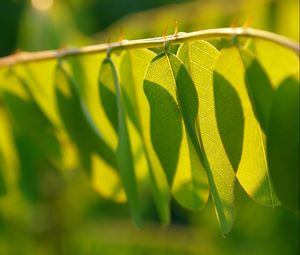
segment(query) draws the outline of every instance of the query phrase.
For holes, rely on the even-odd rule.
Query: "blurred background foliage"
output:
[[[142,230],[138,230],[132,225],[126,204],[111,202],[100,197],[93,189],[85,173],[75,167],[76,163],[67,161],[72,151],[65,150],[65,163],[72,171],[57,172],[57,167],[47,162],[39,166],[40,170],[37,181],[29,180],[30,185],[25,186],[25,196],[16,186],[18,174],[27,176],[21,166],[20,173],[15,171],[17,162],[15,150],[32,153],[23,153],[27,163],[31,164],[39,155],[21,134],[13,134],[0,100],[0,254],[50,255],[55,254],[144,254],[250,254],[260,255],[271,254],[280,255],[299,254],[299,215],[280,207],[274,209],[260,206],[253,202],[237,184],[236,191],[236,222],[233,230],[225,239],[221,236],[211,200],[202,212],[190,212],[180,207],[174,200],[171,204],[172,225],[166,228],[160,226],[149,192],[145,192],[144,215],[146,222]],[[271,31],[299,40],[299,0],[210,0],[175,0],[109,0],[0,0],[0,55],[4,56],[19,50],[30,51],[80,46],[117,40],[122,30],[126,39],[134,39],[161,35],[166,25],[170,34],[174,32],[174,20],[179,21],[179,29],[186,32],[208,28],[223,27],[248,23],[254,27]],[[16,148],[10,146],[13,135],[16,137]],[[43,128],[44,123],[36,123]],[[61,141],[66,140],[61,133]],[[119,202],[125,201],[119,197]]]

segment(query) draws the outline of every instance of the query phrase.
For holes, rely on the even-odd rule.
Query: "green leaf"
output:
[[[146,49],[140,49],[138,50],[132,50],[124,53],[120,62],[120,75],[121,85],[124,92],[124,96],[128,115],[135,127],[139,132],[149,171],[150,183],[154,199],[161,222],[166,225],[170,222],[169,207],[170,193],[166,177],[163,169],[154,151],[150,136],[150,111],[146,96],[143,91],[143,81],[148,64],[155,55],[154,53]]]
[[[272,179],[275,187],[276,193],[283,204],[293,210],[299,210],[299,81],[291,77],[286,79],[280,84],[275,92],[272,105],[268,132],[267,137],[267,148],[268,162]]]
[[[110,147],[115,151],[117,144],[117,135],[116,131],[112,126],[106,115],[105,111],[101,104],[101,99],[99,93],[99,72],[101,63],[105,57],[105,54],[90,54],[92,55],[78,56],[74,56],[66,59],[66,61],[69,65],[70,69],[70,74],[74,80],[76,85],[79,92],[80,97],[83,103],[86,107],[92,118],[95,125],[100,132],[103,136],[103,138]]]
[[[12,187],[15,187],[19,176],[18,166],[19,164],[18,158],[15,146],[13,134],[13,127],[8,115],[3,99],[1,93],[1,88],[0,91],[0,124],[1,122],[0,129],[0,162],[2,171],[3,181],[3,191],[6,190],[9,194]],[[8,77],[5,81],[10,84]],[[0,89],[2,86],[2,82],[0,79]],[[1,77],[1,72],[0,75]]]
[[[19,159],[19,169],[20,175],[19,180],[21,189],[25,195],[30,201],[34,202],[38,200],[40,196],[40,184],[39,180],[45,169],[50,165],[59,166],[61,155],[61,150],[60,145],[56,136],[54,128],[51,122],[34,99],[28,88],[28,84],[21,78],[11,71],[6,80],[8,86],[2,92],[2,97],[8,110],[14,132],[16,148]]]
[[[100,133],[95,126],[78,93],[75,83],[61,65],[60,63],[56,68],[55,79],[55,88],[57,104],[61,119],[70,137],[77,146],[85,170],[90,171],[91,167],[91,154],[96,153],[109,165],[113,168],[117,169],[116,157],[114,152],[103,139]]]
[[[151,61],[146,74],[144,84],[144,90],[149,102],[150,108],[150,121],[151,125],[150,134],[153,147],[167,175],[169,184],[172,188],[172,192],[177,201],[187,208],[200,209],[206,204],[209,194],[207,177],[199,155],[199,145],[196,132],[196,120],[198,109],[198,101],[197,94],[192,81],[186,69],[183,64],[175,55],[168,53],[161,53]]]
[[[4,173],[3,169],[4,171],[4,165],[1,153],[0,156],[0,197],[5,195],[7,192],[6,182]]]
[[[227,122],[230,118],[233,121],[239,120],[241,113],[239,101],[235,92],[231,87],[217,71],[219,70],[218,66],[223,57],[221,55],[219,59],[215,71],[213,81],[213,65],[218,56],[218,52],[213,46],[206,42],[202,41],[182,44],[178,51],[178,55],[187,67],[195,84],[199,99],[198,126],[198,135],[200,138],[204,153],[203,154],[205,166],[208,175],[211,192],[220,224],[222,233],[225,234],[229,233],[233,224],[233,217],[234,184],[235,176],[234,169],[227,154],[227,147],[222,143],[222,139],[225,135],[226,138],[236,142],[240,133],[236,127]],[[219,132],[220,124],[222,127],[223,136]],[[236,121],[235,125],[241,125],[240,121]],[[238,148],[233,149],[238,153]]]
[[[16,65],[15,69],[14,69],[18,76],[26,83],[31,94],[33,98],[45,114],[53,124],[58,125],[60,124],[59,121],[57,110],[55,106],[54,83],[53,81],[54,77],[54,72],[56,64],[56,60],[46,60],[48,61],[35,62],[31,62],[26,64]]]
[[[241,50],[240,52],[245,68],[245,82],[248,94],[248,97],[252,107],[252,111],[248,109],[245,119],[248,120],[249,126],[251,120],[252,124],[251,133],[255,142],[251,141],[254,149],[256,143],[258,147],[255,149],[256,155],[252,152],[253,157],[252,160],[257,160],[257,166],[253,165],[253,168],[245,166],[240,168],[237,174],[237,178],[247,193],[257,202],[267,206],[275,206],[280,204],[278,198],[276,197],[269,173],[266,151],[266,133],[268,126],[271,104],[272,104],[273,88],[271,83],[267,75],[257,59],[250,55],[245,51]],[[256,122],[253,115],[253,114],[256,116]],[[247,100],[245,96],[245,101]]]
[[[119,137],[117,148],[117,157],[118,167],[128,200],[134,222],[137,226],[141,226],[141,212],[137,186],[134,168],[134,165],[130,142],[128,129],[126,121],[126,115],[124,101],[115,67],[110,58],[106,58],[102,63],[99,75],[99,84],[100,96],[104,91],[104,98],[102,98],[102,104],[106,111],[107,115],[110,119],[113,125],[117,130]]]
[[[90,55],[69,57],[65,59],[70,75],[74,80],[74,84],[79,93],[78,94],[86,112],[88,112],[88,116],[92,119],[92,123],[95,129],[100,132],[102,138],[113,151],[115,151],[117,144],[117,134],[107,118],[104,110],[100,103],[98,80],[100,65],[106,54],[92,54]],[[103,198],[115,201],[115,202],[122,203],[126,202],[126,196],[121,181],[120,177],[114,166],[109,164],[95,153],[92,153],[91,158],[91,182],[93,187]]]
[[[40,152],[49,158],[53,162],[59,160],[60,156],[61,156],[60,145],[55,135],[55,129],[49,118],[44,113],[44,112],[36,102],[28,88],[29,84],[14,73],[10,73],[9,81],[11,88],[3,90],[3,98],[9,112],[15,132],[18,136],[25,136],[38,146]]]
[[[290,76],[299,73],[299,56],[289,49],[277,44],[270,42],[262,40],[257,39],[254,43],[255,49],[255,54],[258,60],[267,74],[273,87],[273,88],[277,88],[281,83],[284,80]]]

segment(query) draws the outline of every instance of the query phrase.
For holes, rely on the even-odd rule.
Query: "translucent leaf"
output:
[[[151,61],[146,74],[144,84],[144,90],[149,102],[150,108],[150,134],[153,147],[165,171],[174,196],[184,207],[195,209],[199,209],[204,206],[208,198],[209,193],[207,179],[199,154],[200,150],[196,132],[196,121],[198,109],[198,101],[197,94],[192,81],[186,69],[183,64],[175,55],[167,53],[160,54]]]
[[[94,188],[99,194],[104,197],[114,201],[118,203],[123,203],[127,201],[126,195],[122,186],[122,183],[119,174],[111,168],[111,166],[106,163],[103,159],[96,154],[92,154],[92,171],[91,175],[92,175],[91,181]]]
[[[99,83],[100,95],[103,94],[102,104],[110,120],[117,131],[119,138],[116,152],[117,156],[118,167],[124,188],[126,193],[133,218],[134,221],[137,226],[141,226],[141,212],[135,173],[134,168],[134,162],[130,142],[128,129],[126,119],[126,114],[125,110],[124,97],[122,94],[116,70],[114,64],[109,57],[102,62],[99,75]]]
[[[141,49],[137,50],[132,50],[124,53],[120,62],[120,75],[121,85],[124,92],[124,98],[128,115],[136,130],[138,130],[142,144],[142,146],[147,163],[149,171],[150,184],[160,219],[163,224],[168,224],[170,220],[169,209],[169,205],[170,193],[165,174],[153,148],[150,137],[150,111],[146,96],[143,91],[143,81],[148,64],[155,55],[153,52],[145,49]]]
[[[237,169],[237,177],[239,181],[248,194],[256,201],[263,204],[274,206],[279,204],[272,187],[268,169],[265,144],[265,136],[255,115],[255,110],[251,103],[252,94],[248,95],[252,91],[249,85],[247,90],[245,69],[237,48],[229,48],[222,51],[223,60],[222,62],[221,73],[236,92],[242,108],[241,125],[237,126],[242,135],[239,140],[239,153],[240,157],[233,169]],[[223,143],[233,150],[228,150],[228,156],[234,158],[233,154],[237,148],[235,149],[236,144],[229,140],[223,139]],[[222,127],[220,127],[220,133],[222,134]],[[235,125],[233,121],[231,125]]]
[[[86,107],[92,118],[95,125],[102,135],[107,144],[115,151],[117,144],[117,134],[115,130],[107,118],[104,110],[101,104],[101,101],[99,93],[99,84],[98,82],[100,66],[102,61],[105,57],[105,54],[90,54],[92,55],[80,56],[75,56],[65,59],[69,66],[71,76],[74,80],[76,85],[79,92],[80,97],[83,103]]]
[[[299,73],[299,56],[289,49],[286,48],[274,43],[266,41],[260,40],[255,40],[255,53],[259,61],[269,77],[270,81],[274,88],[276,88],[284,80],[290,76]]]
[[[248,114],[245,114],[245,119],[250,125],[250,121],[254,123],[250,126],[255,128],[249,129],[253,137],[252,145],[254,149],[256,143],[258,147],[255,150],[257,154],[251,153],[253,156],[252,161],[257,160],[257,166],[253,165],[253,168],[242,165],[238,171],[237,178],[247,193],[257,202],[269,206],[275,206],[280,204],[275,194],[269,173],[266,152],[266,130],[268,129],[268,125],[273,93],[273,88],[268,76],[258,61],[252,56],[242,50],[241,53],[242,58],[245,68],[245,82],[247,89],[248,97],[252,107],[252,112],[249,108]],[[253,114],[256,116],[256,122],[253,115]]]
[[[272,105],[269,125],[267,137],[267,147],[268,161],[271,175],[277,195],[283,204],[294,210],[299,210],[299,81],[290,77],[285,80],[280,84],[275,92]]]
[[[204,152],[205,166],[209,179],[211,193],[215,206],[223,235],[227,233],[231,230],[233,223],[233,216],[234,184],[235,176],[234,169],[228,156],[225,145],[222,142],[222,137],[219,132],[219,122],[226,124],[222,130],[229,139],[238,139],[234,135],[238,137],[240,132],[230,133],[236,131],[237,128],[229,127],[230,123],[223,122],[230,120],[235,121],[241,114],[239,102],[236,95],[231,87],[229,86],[218,72],[222,55],[218,60],[213,79],[213,65],[218,56],[218,52],[213,46],[206,42],[202,41],[182,44],[178,51],[178,56],[184,63],[187,67],[195,84],[199,99],[198,126],[198,135],[200,138]]]
[[[71,78],[61,65],[58,65],[56,69],[55,84],[56,99],[59,112],[61,119],[72,141],[76,144],[85,170],[90,171],[91,167],[91,153],[97,153],[109,165],[113,168],[117,169],[116,157],[114,152],[104,141],[100,133],[95,126],[79,96],[76,86]]]
[[[102,138],[113,151],[115,151],[117,144],[117,135],[111,124],[107,118],[104,110],[100,103],[98,80],[98,76],[101,62],[104,58],[106,54],[93,54],[91,55],[70,57],[65,60],[70,74],[74,80],[74,84],[79,93],[80,99],[87,115],[91,118],[94,128],[100,133]],[[126,202],[126,196],[123,189],[119,175],[116,171],[115,166],[109,165],[100,157],[93,153],[91,164],[91,179],[93,187],[100,195],[106,199],[112,200],[121,203]]]
[[[54,128],[51,122],[39,106],[34,100],[26,82],[16,75],[15,73],[11,72],[7,79],[10,88],[2,90],[2,96],[8,110],[14,132],[16,148],[19,157],[20,183],[20,187],[27,198],[31,201],[35,202],[40,196],[40,191],[41,185],[39,181],[40,176],[44,173],[48,166],[53,165],[58,167],[61,155],[60,145],[55,135]]]
[[[54,72],[56,63],[56,60],[45,60],[47,61],[32,62],[25,64],[18,65],[15,67],[15,71],[21,79],[25,81],[34,99],[39,106],[48,118],[55,124],[59,124],[59,120],[56,107],[55,105],[54,84],[53,80],[54,76]]]

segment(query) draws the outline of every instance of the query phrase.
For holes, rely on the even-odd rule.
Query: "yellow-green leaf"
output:
[[[153,195],[160,219],[163,224],[168,224],[170,220],[169,209],[170,192],[164,172],[158,158],[154,151],[150,137],[150,111],[146,96],[143,91],[143,81],[148,64],[155,55],[154,53],[146,49],[141,49],[137,50],[132,50],[124,53],[120,62],[120,75],[121,85],[124,92],[124,98],[126,98],[126,108],[130,119],[139,133],[147,163],[149,171],[148,174]]]
[[[207,177],[201,161],[200,150],[196,132],[196,121],[198,110],[198,101],[197,94],[192,81],[186,69],[183,64],[175,55],[168,53],[161,53],[151,61],[146,74],[144,82],[144,90],[149,102],[150,108],[150,134],[153,147],[167,175],[169,184],[172,188],[172,193],[179,203],[188,208],[197,209],[202,208],[206,203],[209,193]]]
[[[99,75],[99,85],[100,95],[102,95],[102,103],[108,117],[117,131],[119,139],[116,152],[118,167],[123,185],[127,196],[134,222],[138,226],[140,226],[142,218],[136,178],[134,168],[134,162],[130,142],[126,118],[126,114],[124,101],[124,97],[122,94],[116,69],[110,58],[107,58],[102,62]]]
[[[240,110],[239,103],[235,96],[235,94],[229,86],[224,81],[218,73],[218,65],[217,64],[213,78],[213,65],[219,53],[213,46],[206,42],[202,41],[187,43],[181,45],[178,51],[178,55],[187,67],[195,84],[199,99],[198,126],[198,136],[200,137],[204,153],[203,154],[205,166],[209,179],[211,194],[215,205],[216,211],[220,224],[222,233],[226,234],[232,229],[234,214],[233,215],[234,184],[235,176],[234,169],[229,158],[226,153],[227,148],[223,145],[221,136],[219,132],[219,122],[223,120],[229,121],[228,117],[234,121],[241,115]],[[226,132],[226,136],[230,139],[235,135],[234,140],[239,138],[239,133],[237,132],[233,135],[228,126],[222,132]],[[230,96],[230,103],[223,107]],[[219,63],[222,59],[219,59],[218,62]]]
[[[266,152],[266,132],[268,128],[269,122],[270,109],[272,104],[273,88],[268,76],[257,59],[249,54],[245,50],[240,50],[241,55],[245,70],[245,84],[247,89],[248,97],[252,107],[252,112],[250,109],[245,119],[257,124],[255,125],[251,132],[253,136],[261,147],[259,152],[259,147],[256,149],[257,153],[256,161],[258,159],[262,162],[256,166],[254,165],[252,169],[245,166],[238,171],[237,178],[247,193],[257,202],[269,206],[275,206],[280,204],[276,196],[269,173]],[[255,143],[251,142],[254,149]],[[253,115],[253,114],[256,116],[256,122]],[[260,152],[260,159],[259,158],[259,154]],[[247,100],[245,95],[245,100]]]
[[[91,165],[91,154],[96,153],[105,160],[107,164],[116,169],[117,169],[116,157],[114,152],[103,139],[99,131],[95,126],[79,95],[74,81],[63,68],[61,64],[59,64],[56,69],[55,84],[56,99],[60,117],[70,137],[77,146],[84,168],[88,171],[90,171]]]

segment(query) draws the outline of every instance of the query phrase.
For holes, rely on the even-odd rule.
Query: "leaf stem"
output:
[[[195,40],[237,36],[246,37],[257,38],[273,42],[288,48],[292,50],[299,55],[300,48],[299,47],[299,43],[288,38],[271,32],[251,28],[237,27],[235,28],[221,28],[202,30],[188,33],[182,32],[176,33],[175,35],[171,35],[164,37],[149,38],[145,39],[131,40],[124,40],[107,44],[101,44],[88,46],[80,48],[71,48],[34,52],[19,52],[12,55],[0,58],[0,68],[27,62],[28,62],[59,58],[76,55],[96,53],[115,50],[125,50],[139,48],[149,48],[162,46],[166,41],[171,42],[178,43]]]

